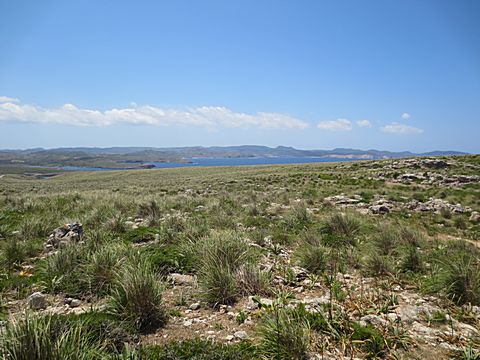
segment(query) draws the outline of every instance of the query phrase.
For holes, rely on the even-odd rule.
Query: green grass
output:
[[[169,315],[183,315],[186,299],[167,306],[163,299],[164,277],[173,272],[197,276],[199,287],[192,287],[187,301],[202,301],[214,307],[224,304],[233,304],[249,295],[267,296],[299,287],[292,269],[297,264],[309,272],[304,292],[315,291],[317,282],[339,303],[349,308],[352,297],[358,300],[359,313],[382,313],[392,309],[381,296],[365,299],[362,288],[346,289],[339,281],[344,273],[373,277],[379,292],[388,292],[396,283],[421,293],[426,292],[452,302],[453,311],[461,312],[461,305],[480,304],[479,252],[476,246],[447,243],[447,236],[479,242],[480,225],[468,221],[469,215],[444,211],[439,214],[394,211],[385,216],[363,215],[350,209],[342,209],[325,204],[324,197],[342,194],[349,196],[359,195],[365,202],[373,201],[376,194],[403,204],[414,198],[422,200],[435,197],[480,210],[479,185],[452,188],[415,184],[393,184],[377,178],[377,172],[385,172],[389,180],[416,169],[385,169],[391,160],[371,162],[270,166],[168,169],[129,171],[62,173],[47,180],[23,175],[27,170],[2,167],[0,194],[0,308],[2,319],[15,309],[12,301],[23,300],[35,289],[54,294],[59,298],[70,296],[93,302],[110,300],[107,325],[95,325],[83,318],[68,318],[73,330],[98,335],[103,326],[109,329],[100,344],[89,341],[85,349],[99,345],[102,356],[137,357],[147,354],[153,358],[239,359],[261,357],[301,357],[309,350],[321,351],[311,343],[316,341],[322,346],[348,344],[348,352],[361,357],[386,356],[393,342],[400,341],[403,335],[356,326],[350,313],[343,313],[334,307],[322,308],[314,315],[300,309],[263,318],[271,334],[278,334],[278,323],[283,322],[287,330],[282,341],[276,340],[277,352],[262,335],[255,335],[260,346],[246,344],[229,346],[197,340],[157,347],[137,346],[137,332],[155,331],[164,325]],[[43,242],[53,229],[73,220],[83,223],[85,231],[83,243],[74,244],[47,256],[43,251]],[[444,172],[478,175],[479,169],[467,168],[465,164],[480,164],[479,155],[454,158],[457,163]],[[144,225],[134,230],[127,219],[141,217]],[[37,330],[46,337],[48,324],[39,323]],[[255,313],[251,317],[256,324],[263,315]],[[36,339],[49,347],[48,339]]]

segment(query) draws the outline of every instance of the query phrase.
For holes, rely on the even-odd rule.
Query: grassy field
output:
[[[7,167],[0,169],[0,327],[0,357],[11,359],[282,359],[382,358],[393,359],[478,359],[480,314],[480,226],[474,215],[480,208],[480,155],[442,158],[449,164],[432,168],[421,159],[410,161],[394,160],[296,165],[194,168],[91,172],[62,172],[48,179],[38,179]],[[53,251],[45,252],[44,245],[52,230],[72,222],[82,223],[84,234]],[[461,174],[474,180],[463,183],[427,181],[438,175],[451,179]],[[29,295],[39,291],[47,303],[33,310]],[[400,181],[403,174],[416,173],[418,177]],[[374,207],[381,204],[389,209],[378,214]],[[330,197],[340,195],[351,201],[336,201]],[[427,208],[435,200],[441,208]]]

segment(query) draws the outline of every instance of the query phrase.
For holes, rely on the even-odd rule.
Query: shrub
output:
[[[121,319],[132,322],[136,328],[143,332],[147,332],[163,325],[166,320],[166,313],[163,306],[162,299],[163,286],[146,261],[138,261],[140,262],[125,265],[123,269],[118,273],[115,285],[110,300],[110,311]]]

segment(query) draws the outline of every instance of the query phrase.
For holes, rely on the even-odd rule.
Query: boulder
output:
[[[36,292],[32,294],[27,298],[27,300],[28,304],[31,309],[38,310],[45,309],[48,305],[48,303],[45,295],[40,292]]]

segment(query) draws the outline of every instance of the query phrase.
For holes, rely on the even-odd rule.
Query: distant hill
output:
[[[139,167],[146,163],[153,162],[188,162],[190,158],[223,158],[268,157],[313,157],[329,159],[359,159],[366,160],[424,156],[461,155],[466,153],[455,151],[435,151],[424,153],[382,151],[373,149],[366,150],[343,148],[338,148],[331,150],[303,150],[284,146],[272,147],[253,145],[242,145],[244,146],[208,147],[174,147],[166,148],[144,147],[110,147],[106,148],[88,147],[63,148],[47,149],[40,148],[21,150],[0,150],[0,165],[21,164],[39,166],[69,166],[90,167],[123,168],[134,166]]]

